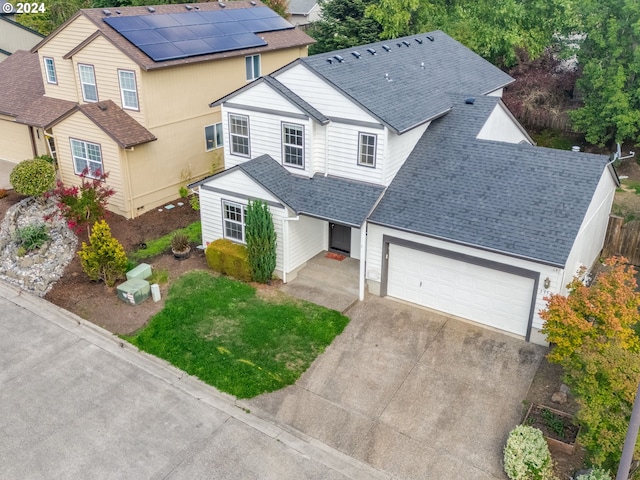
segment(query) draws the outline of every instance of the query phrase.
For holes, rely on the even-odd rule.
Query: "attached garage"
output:
[[[539,273],[474,257],[398,239],[387,243],[386,268],[386,295],[467,319],[528,338],[533,314]]]

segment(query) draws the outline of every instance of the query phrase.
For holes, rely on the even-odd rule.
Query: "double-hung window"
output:
[[[223,200],[222,204],[223,208],[223,222],[224,236],[223,237],[245,243],[245,219],[246,207],[239,204]]]
[[[99,173],[103,173],[104,172],[100,145],[80,140],[71,139],[71,147],[74,165],[75,174],[80,174],[86,170],[89,177],[97,177]]]
[[[222,123],[218,123],[213,125],[205,126],[205,131],[206,151],[210,151],[223,146],[223,138]]]
[[[246,80],[249,81],[255,80],[261,76],[260,59],[260,54],[256,55],[253,55],[245,57],[246,76]]]
[[[78,66],[80,79],[82,90],[83,97],[84,101],[89,102],[98,102],[98,95],[94,69],[93,65],[87,65],[79,64]]]
[[[231,153],[237,155],[249,157],[250,155],[249,138],[249,117],[244,115],[230,114],[229,115],[230,147]]]
[[[360,133],[359,136],[359,153],[358,164],[364,166],[375,167],[376,151],[376,144],[377,136],[372,134]]]
[[[118,70],[119,81],[121,94],[122,108],[124,109],[139,110],[138,98],[136,80],[134,71]]]
[[[304,168],[304,127],[301,125],[282,123],[282,138],[283,160],[283,164],[297,167]]]
[[[55,67],[54,58],[44,57],[44,63],[47,81],[47,83],[52,84],[57,84],[57,77]]]

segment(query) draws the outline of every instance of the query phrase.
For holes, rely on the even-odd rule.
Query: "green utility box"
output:
[[[136,279],[147,279],[152,275],[152,271],[151,266],[145,263],[142,263],[133,269],[126,273],[127,280]]]
[[[133,305],[137,305],[145,301],[150,295],[150,285],[148,281],[142,279],[134,278],[135,279],[128,280],[117,287],[117,292],[118,298],[125,302]]]

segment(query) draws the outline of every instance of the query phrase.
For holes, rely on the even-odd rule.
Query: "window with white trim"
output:
[[[377,136],[372,134],[360,133],[359,136],[359,153],[358,164],[364,166],[375,167],[376,151]]]
[[[53,84],[57,84],[57,77],[55,67],[54,59],[49,57],[44,57],[43,59],[44,63],[47,80],[48,83]]]
[[[224,236],[223,237],[245,243],[245,223],[246,207],[240,204],[226,201],[223,200],[222,204],[223,206],[223,222]]]
[[[85,65],[79,64],[78,67],[79,71],[79,75],[82,91],[84,101],[89,102],[98,102],[98,95],[94,69],[93,65]]]
[[[210,151],[223,146],[223,138],[222,123],[218,123],[213,125],[205,126],[205,131],[206,151]]]
[[[246,80],[249,81],[255,80],[261,76],[260,60],[260,56],[259,54],[253,55],[245,57],[246,76]]]
[[[99,173],[104,173],[103,164],[100,145],[80,140],[70,139],[74,166],[74,172],[79,175],[87,169],[89,177],[97,177]]]
[[[230,114],[229,115],[230,147],[231,153],[237,155],[246,156],[246,157],[250,156],[249,137],[249,117],[244,115]]]
[[[118,70],[119,81],[121,94],[122,108],[125,109],[139,110],[139,107],[135,71],[122,70]]]
[[[302,125],[283,123],[282,126],[282,138],[283,160],[283,164],[297,167],[304,168],[304,128]]]

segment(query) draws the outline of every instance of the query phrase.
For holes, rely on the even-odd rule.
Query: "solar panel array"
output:
[[[239,9],[162,14],[155,14],[135,16],[107,17],[104,21],[156,62],[227,51],[263,46],[267,44],[257,33],[290,29],[295,27],[267,7],[237,8]]]

